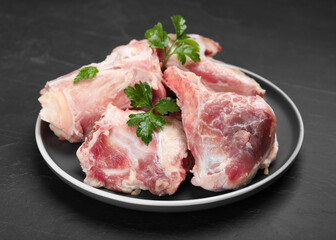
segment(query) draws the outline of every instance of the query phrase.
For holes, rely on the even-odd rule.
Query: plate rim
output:
[[[41,135],[41,121],[40,116],[38,116],[35,127],[35,137],[38,148],[42,156],[51,170],[70,186],[78,188],[77,190],[81,190],[84,191],[92,197],[91,194],[104,199],[98,199],[106,202],[115,201],[121,204],[125,204],[141,207],[139,206],[154,207],[188,207],[200,205],[204,205],[223,201],[233,199],[237,197],[246,195],[254,191],[261,190],[263,186],[271,183],[283,174],[290,166],[294,161],[300,150],[303,142],[304,134],[304,124],[299,110],[289,96],[277,86],[265,78],[253,72],[237,66],[229,64],[224,65],[235,68],[256,78],[259,79],[268,84],[284,97],[291,106],[299,122],[299,137],[295,149],[285,163],[276,171],[267,177],[257,182],[252,185],[248,185],[240,189],[230,192],[208,197],[186,200],[156,200],[133,198],[116,194],[112,191],[108,192],[95,188],[84,183],[71,176],[54,162],[46,150],[43,143]]]

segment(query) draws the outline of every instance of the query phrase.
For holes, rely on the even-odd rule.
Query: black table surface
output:
[[[0,3],[0,152],[0,239],[145,239],[149,238],[178,239],[282,239],[336,239],[336,123],[336,1],[182,1],[110,1],[106,0],[90,1],[19,1],[9,0]],[[127,43],[132,39],[142,39],[146,29],[161,21],[168,31],[173,31],[169,16],[180,13],[187,19],[188,33],[198,33],[217,40],[224,49],[215,58],[253,71],[269,79],[287,93],[298,107],[304,120],[305,136],[302,148],[294,163],[284,176],[264,190],[246,199],[229,205],[202,211],[179,213],[153,213],[124,209],[94,200],[76,191],[61,181],[48,167],[40,154],[35,142],[34,129],[40,106],[37,100],[40,90],[46,82],[89,63],[102,61],[114,47]]]

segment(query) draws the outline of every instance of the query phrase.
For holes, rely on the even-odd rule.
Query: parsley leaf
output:
[[[145,34],[145,38],[151,43],[150,47],[153,48],[159,48],[165,50],[168,45],[170,40],[167,34],[168,33],[164,31],[162,27],[162,25],[159,21],[152,29],[147,30]]]
[[[143,121],[148,117],[148,113],[139,113],[137,114],[130,114],[129,116],[130,120],[128,120],[128,126],[138,125],[139,123]]]
[[[176,100],[169,97],[165,97],[167,98],[160,99],[156,104],[155,107],[154,107],[156,111],[163,115],[168,114],[168,112],[178,112],[180,110],[176,103]]]
[[[200,56],[199,56],[197,48],[193,47],[192,45],[188,45],[188,44],[183,43],[179,45],[178,45],[174,51],[177,55],[178,60],[183,64],[185,64],[186,60],[186,56],[190,57],[194,62],[199,62],[200,60]]]
[[[151,121],[156,128],[160,130],[161,130],[166,123],[166,121],[162,116],[155,114],[151,114]]]
[[[167,114],[170,112],[176,112],[180,110],[177,105],[175,100],[169,97],[163,98],[156,103],[154,107],[152,105],[152,92],[149,84],[145,83],[143,84],[140,80],[139,84],[135,84],[134,88],[130,87],[123,89],[128,98],[131,99],[131,105],[135,107],[150,107],[150,110],[147,112],[135,114],[130,114],[127,122],[128,126],[138,125],[136,132],[137,136],[147,145],[152,141],[152,134],[155,128],[161,130],[166,123],[166,121],[163,117],[159,115],[154,113],[154,109],[161,114]]]
[[[185,38],[179,40],[179,42],[183,43],[184,44],[188,45],[194,48],[195,48],[195,49],[198,53],[200,49],[199,48],[199,44],[195,41],[191,39],[191,38],[186,35],[185,34]]]
[[[145,83],[144,85],[140,80],[140,82],[139,84],[135,84],[135,88],[131,87],[126,88],[124,91],[128,98],[131,99],[131,106],[136,107],[152,107],[152,92],[150,87],[149,84]]]
[[[182,36],[187,27],[185,23],[186,22],[184,18],[180,15],[174,15],[176,16],[172,16],[171,19],[174,25],[175,30],[177,37],[178,38]]]
[[[141,138],[143,142],[147,145],[152,141],[152,133],[154,129],[154,126],[152,122],[151,121],[150,117],[146,117],[142,122],[140,122],[138,127],[136,131],[137,136]]]
[[[82,68],[74,80],[74,84],[81,80],[86,79],[91,79],[96,76],[97,73],[99,72],[97,68],[96,67],[88,66],[90,67],[86,67]]]
[[[155,115],[150,111],[145,113],[131,114],[129,116],[130,120],[127,121],[128,126],[138,125],[136,132],[138,138],[139,137],[147,146],[152,140],[152,133],[154,129],[154,125],[152,121],[152,115]],[[159,116],[159,117],[163,118],[160,116]]]
[[[173,22],[176,34],[176,39],[172,43],[168,49],[169,42],[172,40],[168,36],[166,32],[164,31],[160,22],[156,24],[153,28],[146,31],[145,36],[149,43],[151,48],[158,48],[163,49],[165,58],[164,59],[161,69],[164,70],[168,59],[171,55],[176,54],[178,59],[184,66],[186,62],[188,56],[192,61],[196,62],[200,62],[199,50],[199,46],[197,42],[191,39],[184,33],[187,28],[185,22],[187,21],[180,15],[176,15],[171,17],[172,22]]]

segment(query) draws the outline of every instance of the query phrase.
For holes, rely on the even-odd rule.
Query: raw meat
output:
[[[208,38],[206,38],[196,34],[190,34],[189,36],[200,44],[200,62],[193,62],[192,60],[188,59],[185,65],[182,65],[177,58],[176,55],[172,55],[167,62],[167,67],[171,66],[175,66],[185,71],[190,71],[201,77],[201,81],[207,88],[217,92],[234,92],[242,95],[251,96],[258,95],[263,96],[265,92],[256,81],[246,75],[238,70],[225,65],[225,63],[216,60],[212,58],[221,48],[218,43]],[[171,39],[175,39],[175,35],[170,34]]]
[[[127,123],[129,114],[140,112],[128,110],[124,111],[110,104],[101,119],[97,121],[93,130],[77,152],[78,157],[83,170],[86,174],[84,182],[94,187],[104,187],[111,190],[136,194],[140,192],[139,190],[148,190],[152,193],[160,196],[175,193],[177,189],[186,176],[188,162],[186,137],[181,122],[173,118],[166,118],[167,123],[161,131],[154,131],[152,142],[147,146],[136,135],[136,126],[128,126]]]
[[[182,120],[184,128],[188,141],[188,146],[192,153],[195,159],[195,165],[192,171],[194,175],[192,179],[192,184],[213,191],[219,191],[227,189],[235,189],[246,185],[255,175],[259,168],[268,168],[269,164],[275,159],[278,147],[276,139],[276,119],[273,111],[263,98],[256,96],[244,96],[233,93],[220,93],[207,90],[200,81],[200,77],[191,72],[183,71],[175,67],[170,67],[164,73],[164,80],[166,84],[178,97],[178,103],[182,112]]]
[[[75,84],[72,83],[79,71],[78,70],[49,82],[46,84],[45,88],[40,91],[42,95],[39,99],[42,107],[40,114],[41,119],[50,123],[50,127],[61,140],[65,139],[71,142],[81,142],[91,131],[95,121],[99,119],[109,103],[111,103],[122,109],[130,108],[130,101],[122,91],[129,86],[133,86],[140,81],[149,83],[153,91],[154,102],[166,96],[166,91],[161,81],[162,77],[159,60],[155,51],[148,44],[146,40],[140,41],[133,40],[128,45],[116,47],[111,54],[101,63],[88,65],[97,67],[99,71],[93,79],[82,80]]]
[[[213,40],[209,38],[207,38],[197,34],[188,34],[188,36],[195,40],[199,45],[200,47],[200,55],[204,55],[210,57],[212,57],[220,51],[222,50],[221,46],[216,42]],[[173,39],[175,39],[175,35],[171,35],[169,36]]]

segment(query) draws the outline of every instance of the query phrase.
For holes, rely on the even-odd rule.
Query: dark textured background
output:
[[[0,1],[0,214],[0,239],[118,239],[142,239],[149,238],[160,239],[252,239],[336,239],[336,137],[336,1],[330,1],[131,1],[109,1],[105,0],[91,1],[11,1]],[[107,205],[85,196],[69,187],[53,174],[42,158],[35,143],[34,126],[40,108],[37,98],[45,82],[92,62],[100,62],[116,46],[128,43],[132,38],[142,39],[145,30],[161,20],[167,30],[173,30],[169,21],[169,16],[180,13],[187,19],[188,31],[198,33],[214,39],[222,44],[223,50],[216,58],[253,71],[269,79],[286,92],[298,106],[305,124],[305,139],[301,150],[294,164],[280,180],[258,194],[230,205],[204,211],[183,213],[151,213],[134,211]]]

